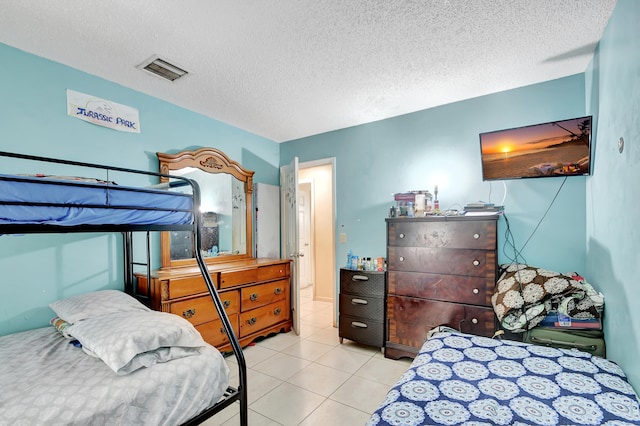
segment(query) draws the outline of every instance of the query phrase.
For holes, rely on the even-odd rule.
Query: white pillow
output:
[[[130,312],[149,311],[151,310],[131,296],[119,290],[102,290],[93,292],[86,293],[56,301],[49,305],[56,315],[68,323],[73,324],[86,319],[117,312]]]
[[[67,328],[67,332],[78,340],[87,354],[102,359],[117,375],[126,375],[140,368],[182,357],[199,354],[201,348],[207,346],[199,332],[186,320],[177,315],[149,310],[134,312],[118,312],[88,319],[78,322]]]

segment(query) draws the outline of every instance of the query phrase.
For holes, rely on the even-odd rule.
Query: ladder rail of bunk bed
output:
[[[72,233],[91,232],[119,232],[123,233],[124,277],[125,291],[139,298],[134,280],[134,265],[146,265],[147,285],[147,295],[150,295],[151,255],[149,231],[190,230],[196,247],[201,247],[201,219],[197,211],[201,198],[198,182],[188,178],[147,171],[112,166],[0,151],[0,157],[6,157],[106,170],[145,175],[180,180],[178,184],[169,183],[155,186],[154,188],[190,185],[192,192],[192,209],[193,225],[129,225],[125,224],[109,225],[82,225],[68,226],[37,224],[0,224],[0,234]],[[183,425],[198,425],[238,400],[240,407],[240,424],[244,426],[248,424],[248,406],[246,361],[239,342],[220,299],[200,250],[195,250],[197,264],[227,336],[238,365],[239,383],[237,387],[229,386],[220,401],[187,421]],[[147,263],[136,263],[133,258],[133,232],[146,231],[146,247]],[[67,204],[63,207],[87,207],[87,205]],[[97,208],[114,208],[111,206],[90,206]],[[30,204],[21,202],[22,206]]]

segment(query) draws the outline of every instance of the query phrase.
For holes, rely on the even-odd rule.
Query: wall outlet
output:
[[[347,237],[346,233],[341,233],[339,234],[340,242],[341,244],[345,244],[347,241]]]

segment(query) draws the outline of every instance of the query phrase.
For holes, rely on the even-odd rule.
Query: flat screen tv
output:
[[[592,116],[576,118],[484,133],[479,134],[480,140],[483,180],[487,181],[492,180],[588,175],[591,171],[591,132]]]

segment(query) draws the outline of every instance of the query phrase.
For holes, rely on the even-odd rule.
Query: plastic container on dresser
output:
[[[494,289],[497,271],[497,216],[480,216],[474,217],[429,216],[417,218],[387,218],[387,310],[385,356],[389,358],[414,357],[426,339],[428,331],[439,325],[446,325],[463,332],[492,337],[495,331],[494,313],[490,299]]]
[[[344,338],[368,345],[382,348],[384,344],[384,314],[385,272],[355,270],[340,268],[339,320],[339,338],[341,344]]]

